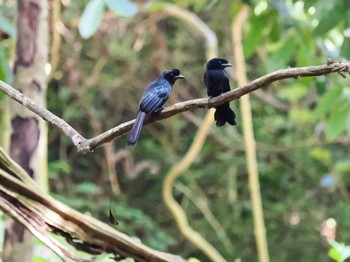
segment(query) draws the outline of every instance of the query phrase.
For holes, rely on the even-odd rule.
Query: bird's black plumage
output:
[[[172,90],[172,86],[173,86],[177,79],[184,79],[184,76],[181,75],[179,69],[173,69],[169,71],[164,71],[160,76],[147,86],[146,90],[143,95],[140,101],[139,106],[139,111],[135,122],[133,126],[129,137],[127,143],[129,145],[135,145],[138,140],[142,126],[146,116],[154,112],[161,110],[163,105],[167,101]]]
[[[228,75],[224,69],[232,66],[227,60],[220,58],[214,58],[207,62],[206,67],[206,71],[204,75],[204,80],[207,90],[208,96],[214,97],[218,96],[223,93],[230,91],[230,87]],[[232,125],[236,125],[236,118],[235,114],[230,107],[228,102],[217,107],[215,113],[214,117],[217,126],[223,126],[226,122]]]

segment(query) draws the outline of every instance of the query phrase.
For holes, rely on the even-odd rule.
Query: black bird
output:
[[[184,79],[184,76],[181,75],[179,69],[173,69],[169,71],[164,71],[160,76],[147,86],[147,88],[143,95],[139,104],[139,111],[135,122],[133,126],[129,137],[127,143],[129,145],[134,145],[137,143],[140,133],[145,117],[149,115],[154,112],[157,112],[163,109],[163,104],[167,101],[170,94],[173,86],[177,79]]]
[[[226,59],[218,58],[214,58],[207,62],[206,67],[206,71],[204,75],[204,80],[207,90],[208,96],[214,97],[218,96],[223,93],[230,91],[230,87],[228,75],[224,69],[227,67],[233,67]],[[225,125],[226,122],[232,125],[236,125],[236,116],[232,109],[230,108],[229,103],[226,103],[216,107],[216,112],[215,110],[214,118],[218,127]]]

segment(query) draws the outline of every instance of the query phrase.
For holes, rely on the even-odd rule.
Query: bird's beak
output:
[[[176,76],[175,79],[184,79],[186,78],[182,75],[178,75],[180,76]]]
[[[232,67],[232,64],[228,63],[224,64],[222,64],[222,66],[227,67]]]

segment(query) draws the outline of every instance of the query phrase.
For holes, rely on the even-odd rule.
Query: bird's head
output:
[[[168,71],[164,71],[163,73],[163,77],[172,85],[174,84],[177,79],[185,79],[185,77],[184,76],[180,74],[180,70],[175,68],[176,69],[173,69]]]
[[[207,62],[206,67],[207,70],[214,69],[223,69],[227,67],[232,67],[232,66],[226,59],[220,58],[214,58]]]

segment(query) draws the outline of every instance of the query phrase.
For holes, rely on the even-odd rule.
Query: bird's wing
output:
[[[224,75],[226,76],[223,78],[222,77],[222,82],[221,86],[223,94],[224,93],[230,91],[230,85],[228,76]]]
[[[167,100],[169,96],[170,90],[168,86],[162,85],[160,85],[155,88],[149,89],[147,89],[142,98],[139,106],[140,110],[148,114],[153,112],[158,109],[162,107],[163,105]]]

